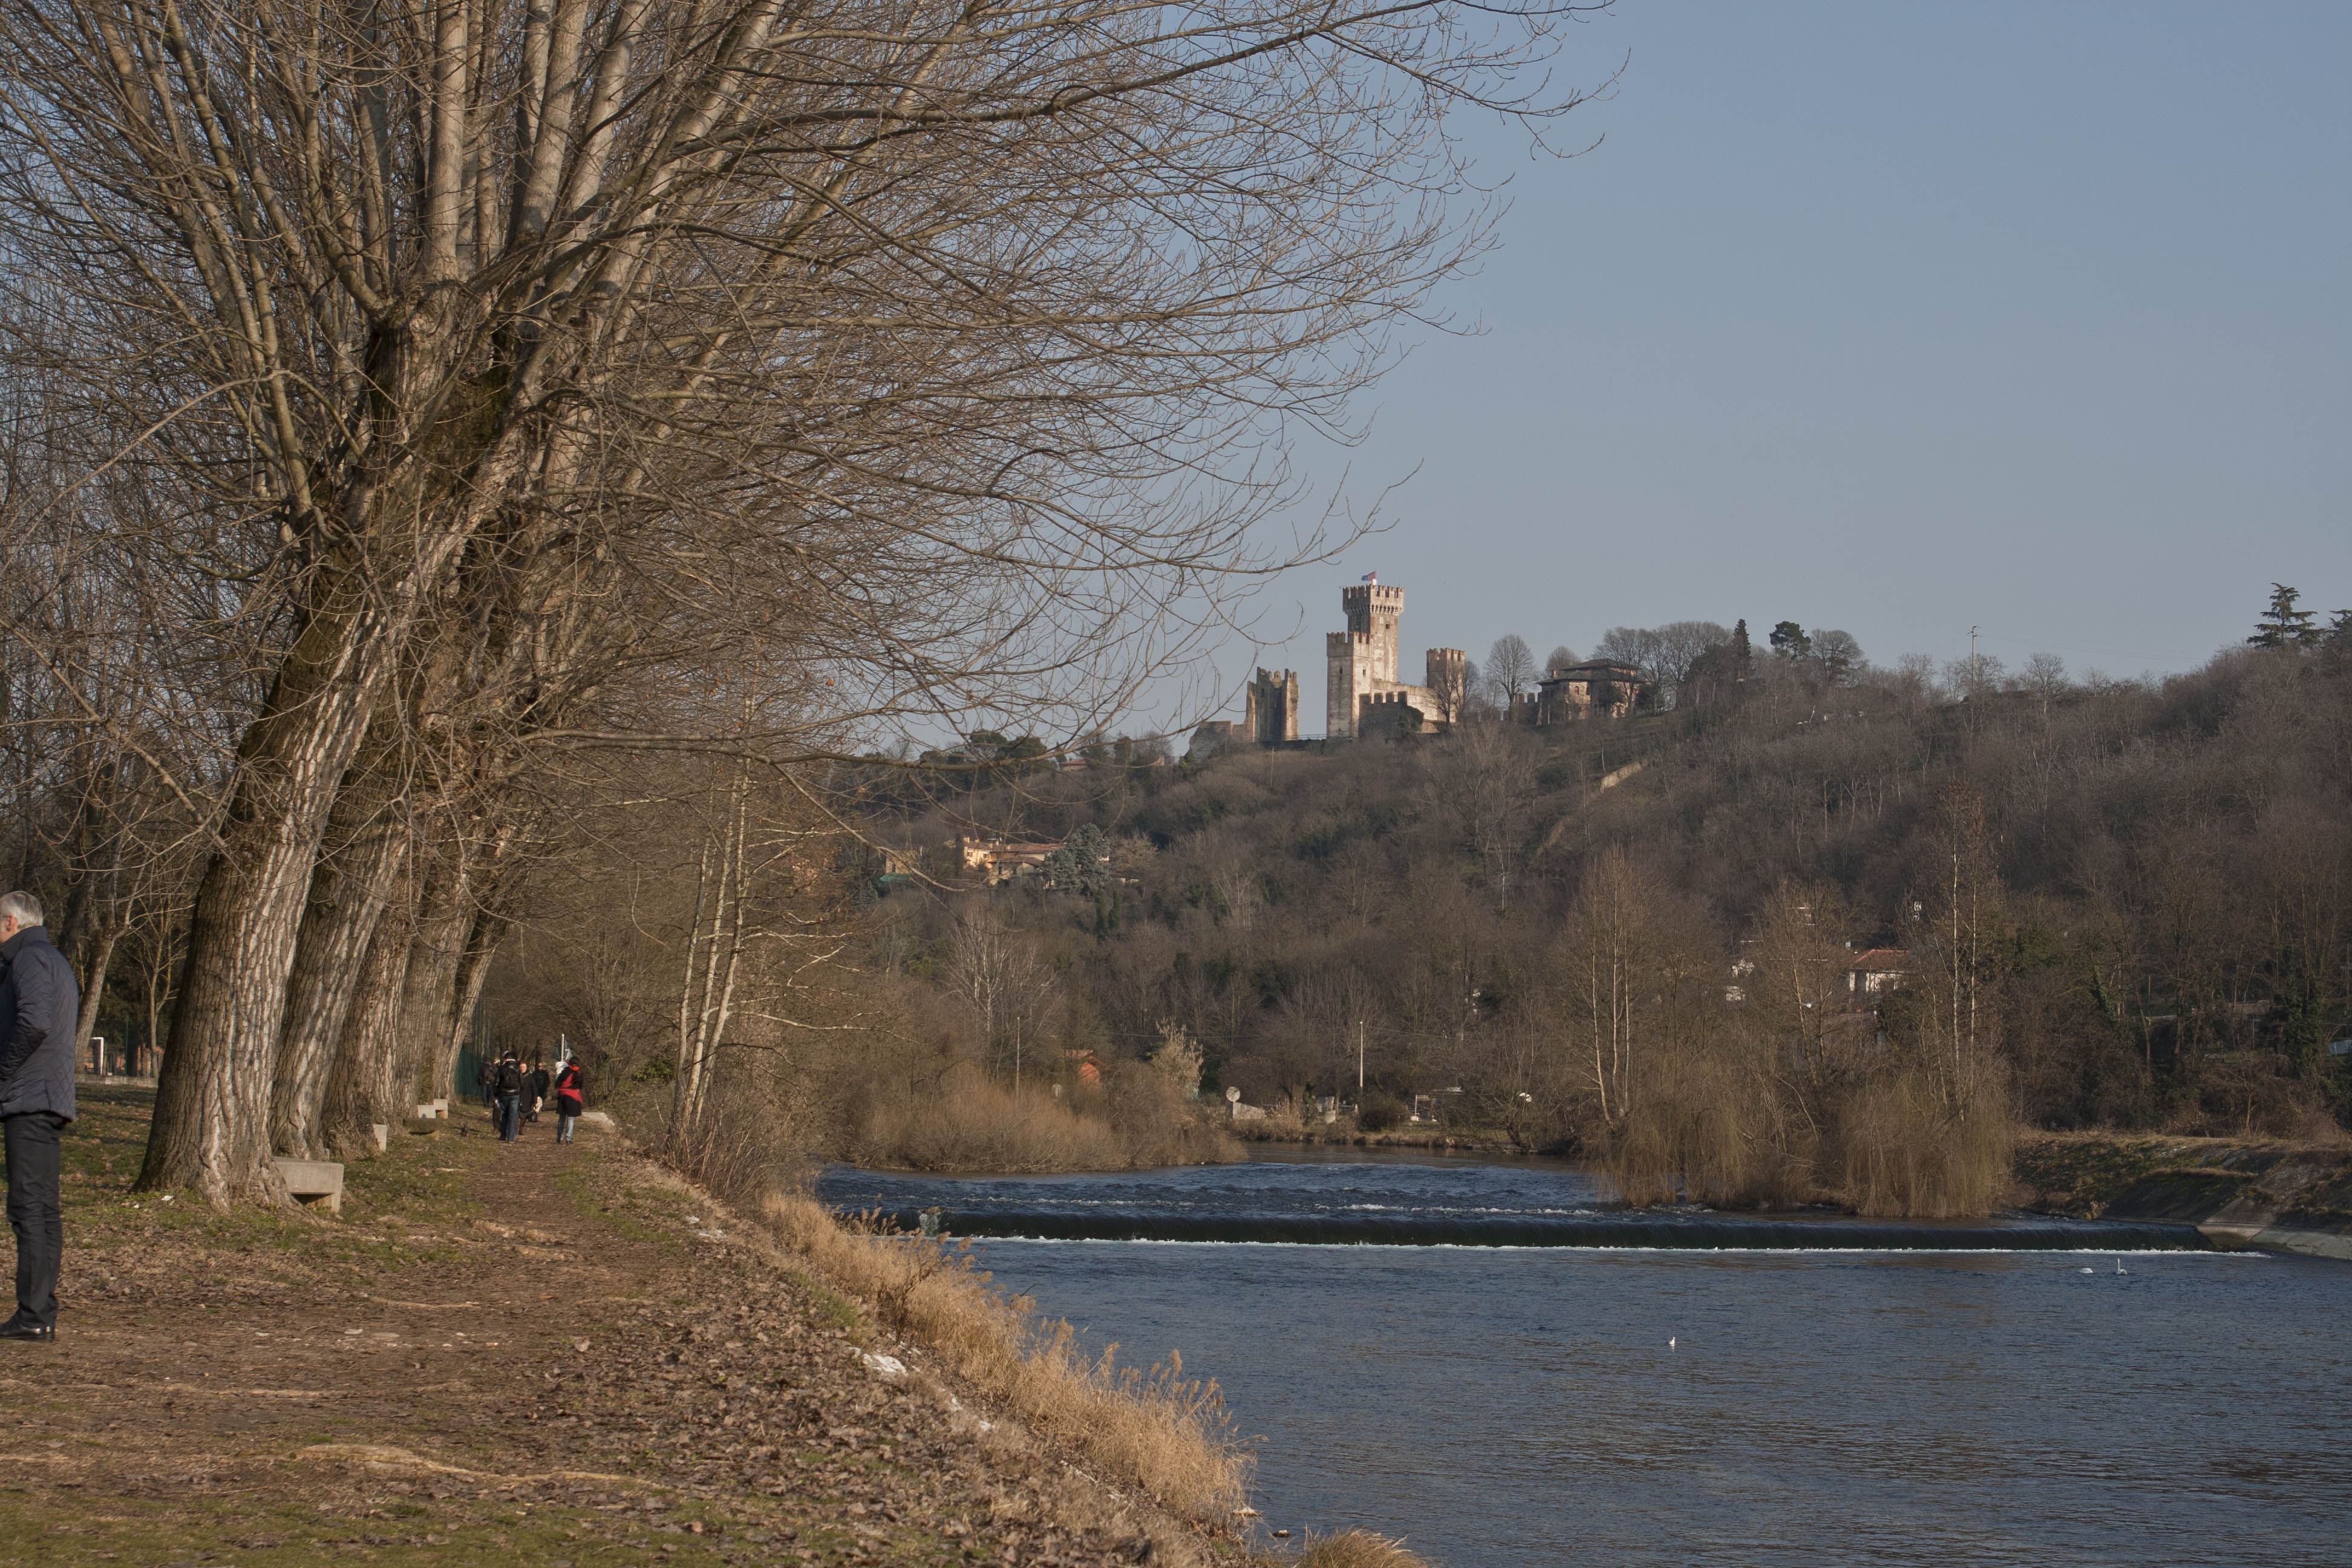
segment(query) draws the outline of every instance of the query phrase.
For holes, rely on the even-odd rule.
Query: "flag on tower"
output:
[[[1378,580],[1376,572],[1369,572],[1360,580],[1362,584],[1377,584]]]

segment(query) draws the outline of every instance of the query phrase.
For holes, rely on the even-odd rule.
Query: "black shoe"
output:
[[[18,1318],[12,1318],[5,1323],[0,1323],[0,1340],[51,1342],[55,1339],[55,1326],[32,1323]]]

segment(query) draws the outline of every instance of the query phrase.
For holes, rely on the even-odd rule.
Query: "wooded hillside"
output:
[[[1032,956],[1036,983],[993,1007],[967,1048],[1001,1059],[1015,1029],[1060,1051],[1139,1058],[1181,1027],[1204,1048],[1210,1079],[1260,1103],[1357,1092],[1360,1038],[1368,1121],[1434,1092],[1457,1118],[1507,1125],[1530,1144],[1609,1148],[1635,1167],[1698,1170],[1728,1160],[1723,1187],[1790,1194],[1851,1180],[1929,1125],[1957,1163],[1997,1110],[2025,1123],[2306,1132],[2345,1112],[2345,1072],[2326,1046],[2345,1031],[2352,638],[2320,643],[2223,653],[2197,672],[2152,682],[2040,680],[1954,696],[1915,676],[1832,686],[1790,661],[1765,661],[1725,700],[1622,721],[1531,729],[1488,721],[1397,742],[1223,754],[1202,768],[1095,764],[1003,780],[940,809],[876,825],[917,847],[941,843],[965,824],[1042,841],[1099,829],[1104,858],[1094,869],[943,899],[897,885],[870,909],[871,963],[970,999],[972,933],[995,931]],[[1858,953],[1898,949],[1903,981],[1875,999],[1853,990]]]

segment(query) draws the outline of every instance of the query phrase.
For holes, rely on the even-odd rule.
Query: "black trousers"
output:
[[[26,1322],[53,1328],[57,1313],[56,1289],[62,1253],[62,1226],[59,1200],[61,1154],[59,1136],[66,1119],[45,1110],[0,1117],[0,1138],[4,1138],[8,1183],[7,1214],[16,1246],[16,1316]]]

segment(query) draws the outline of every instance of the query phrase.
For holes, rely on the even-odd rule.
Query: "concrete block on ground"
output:
[[[388,1152],[390,1126],[386,1123],[372,1123],[372,1130],[379,1152]]]
[[[339,1215],[343,1186],[344,1165],[337,1162],[300,1160],[279,1157],[272,1162],[286,1183],[290,1194],[300,1200],[323,1201],[330,1211]]]

